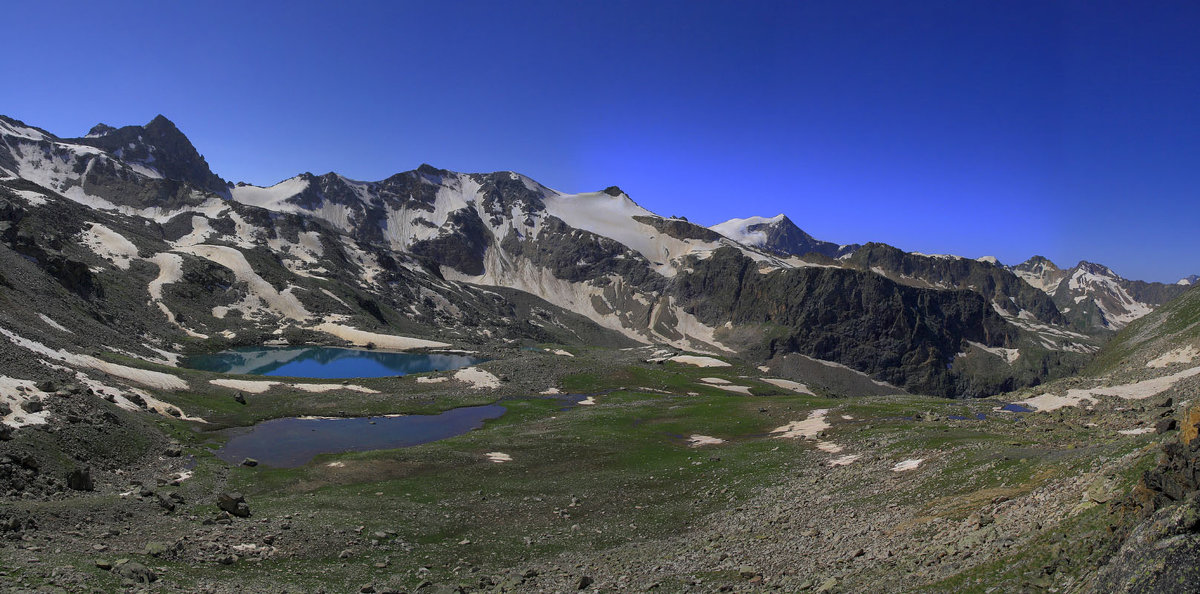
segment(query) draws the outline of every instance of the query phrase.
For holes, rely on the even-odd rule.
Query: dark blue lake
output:
[[[319,454],[366,451],[407,447],[456,436],[481,427],[486,420],[500,418],[506,411],[504,406],[494,404],[453,409],[436,415],[414,415],[383,417],[330,418],[287,418],[268,420],[249,428],[231,430],[232,436],[225,445],[216,452],[217,457],[236,465],[246,458],[254,458],[261,464],[274,467],[289,468],[303,465]]]
[[[213,354],[189,357],[181,361],[184,367],[221,373],[331,379],[396,376],[409,374],[462,368],[484,361],[484,359],[458,354],[415,354],[328,347],[249,347],[235,349]]]

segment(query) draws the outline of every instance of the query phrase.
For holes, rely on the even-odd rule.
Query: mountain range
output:
[[[118,335],[102,338],[138,353],[201,338],[248,345],[268,335],[330,334],[342,338],[367,330],[452,343],[511,342],[545,339],[658,344],[705,353],[736,353],[765,363],[795,354],[838,363],[904,390],[947,396],[981,396],[1034,384],[1077,370],[1110,334],[1185,291],[1189,285],[1127,281],[1101,265],[1084,262],[1066,270],[1039,256],[1012,267],[987,259],[909,253],[884,244],[840,245],[814,239],[785,216],[738,218],[708,228],[646,211],[617,186],[594,192],[563,194],[516,172],[462,174],[426,165],[373,182],[305,172],[269,187],[227,182],[214,173],[185,135],[160,115],[143,126],[96,126],[81,138],[62,138],[10,118],[0,117],[0,201],[4,250],[23,258],[7,271],[27,278],[19,287],[57,285],[71,295],[71,304]],[[123,332],[134,327],[147,338],[131,342]]]
[[[304,172],[267,188],[222,180],[182,132],[162,115],[143,126],[96,126],[81,138],[65,138],[0,115],[0,560],[0,589],[208,591],[517,592],[610,591],[1006,591],[1173,592],[1199,582],[1200,464],[1200,293],[1195,276],[1170,284],[1128,280],[1091,261],[1065,269],[1038,255],[1021,264],[910,252],[878,242],[842,245],[813,238],[786,216],[738,218],[710,227],[649,212],[618,187],[570,195],[515,172],[460,173],[425,165],[374,182]],[[385,371],[330,374],[295,367],[367,359]]]

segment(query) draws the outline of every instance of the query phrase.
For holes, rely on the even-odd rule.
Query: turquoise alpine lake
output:
[[[235,374],[328,379],[383,377],[463,368],[486,360],[462,354],[447,354],[443,353],[419,354],[315,346],[311,347],[257,347],[239,348],[212,354],[189,357],[181,361],[184,367],[206,371]]]
[[[408,447],[448,438],[482,427],[486,420],[500,418],[506,411],[505,407],[497,404],[457,408],[433,415],[415,415],[343,418],[282,418],[265,421],[252,427],[228,430],[232,437],[216,452],[217,457],[235,465],[251,457],[263,465],[280,468],[291,468],[304,465],[320,454],[368,451]]]

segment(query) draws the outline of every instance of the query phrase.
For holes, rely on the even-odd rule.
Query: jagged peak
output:
[[[1062,269],[1046,257],[1039,255],[1035,255],[1015,267],[1022,270],[1030,270],[1038,268],[1041,268],[1052,271],[1057,271]]]
[[[103,123],[98,123],[90,129],[88,133],[85,137],[91,138],[100,137],[116,131],[116,128]]]
[[[446,176],[454,173],[445,169],[438,168],[426,163],[422,163],[415,171],[416,173],[435,176]]]
[[[187,137],[174,123],[163,115],[159,114],[144,126],[141,128],[152,143],[163,143],[164,141],[174,143],[178,143],[181,148],[189,149],[194,152],[198,152]]]
[[[173,122],[162,114],[160,113],[155,116],[145,127],[147,128],[168,126],[177,130],[177,128]]]
[[[1105,265],[1087,261],[1082,259],[1075,267],[1077,270],[1093,274],[1118,278],[1122,278]]]
[[[622,190],[618,186],[610,186],[604,189],[603,192],[604,193],[614,197],[618,197],[622,195],[628,195]]]

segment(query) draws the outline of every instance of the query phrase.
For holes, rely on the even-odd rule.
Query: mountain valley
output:
[[[95,126],[83,137],[69,139],[0,115],[0,586],[11,591],[502,591],[1164,591],[1196,577],[1200,400],[1200,294],[1193,276],[1172,284],[1126,280],[1105,266],[1085,261],[1065,270],[1040,255],[1010,267],[995,259],[919,254],[876,242],[842,245],[813,238],[786,216],[738,218],[709,227],[647,211],[618,187],[569,195],[515,172],[460,173],[425,165],[374,182],[305,172],[268,187],[224,181],[172,121],[160,115],[143,126]],[[487,405],[504,408],[477,428],[409,447],[325,452],[296,467],[226,462],[216,453],[232,439],[266,422],[428,415]],[[466,366],[393,375],[308,378],[223,373],[188,367],[191,356],[298,345],[474,357]]]

